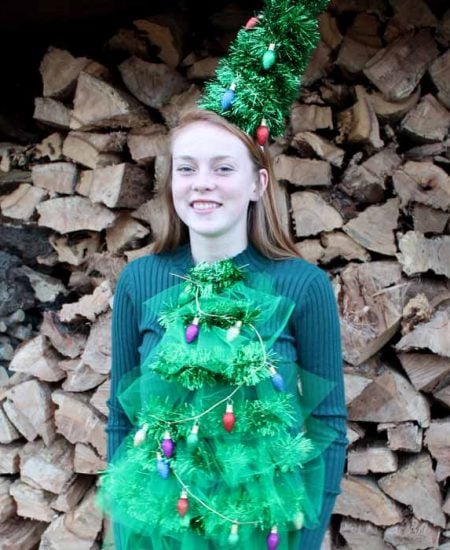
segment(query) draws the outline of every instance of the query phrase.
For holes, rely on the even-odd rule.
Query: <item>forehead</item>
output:
[[[177,132],[173,138],[172,143],[172,153],[174,157],[181,156],[186,156],[197,157],[206,155],[215,156],[244,156],[250,158],[247,148],[239,138],[226,130],[209,122],[199,121],[188,125]]]

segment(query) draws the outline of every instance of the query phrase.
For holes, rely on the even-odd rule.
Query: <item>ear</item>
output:
[[[252,193],[251,200],[255,202],[259,200],[265,191],[268,183],[268,177],[269,179],[268,173],[266,169],[263,168],[258,170],[257,177],[253,187],[253,191]]]

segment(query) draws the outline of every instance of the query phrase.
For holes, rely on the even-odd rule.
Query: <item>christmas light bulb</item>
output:
[[[138,446],[144,442],[145,441],[147,432],[148,432],[149,426],[148,424],[144,424],[135,434],[133,440],[133,442],[134,446]]]
[[[192,451],[196,449],[198,445],[198,440],[199,440],[198,436],[199,426],[198,424],[194,424],[192,428],[191,432],[187,438],[187,444],[188,450],[192,452]]]
[[[199,333],[199,328],[198,326],[199,322],[199,318],[195,317],[192,322],[192,323],[187,326],[185,333],[185,338],[187,343],[190,343],[194,341],[197,337]]]
[[[229,536],[228,539],[228,543],[231,545],[235,545],[237,544],[239,540],[238,529],[238,524],[234,523],[233,523],[231,527],[231,531]]]
[[[268,48],[268,50],[264,53],[262,61],[262,65],[265,70],[267,70],[271,68],[274,64],[276,59],[275,48],[275,43],[271,43]]]
[[[175,442],[171,439],[170,432],[166,431],[164,434],[163,440],[161,444],[161,447],[165,456],[169,458],[173,455],[175,447]]]
[[[188,496],[186,490],[182,489],[180,497],[177,503],[177,510],[180,516],[183,517],[185,516],[187,512],[189,507]]]
[[[298,512],[294,520],[294,524],[296,528],[296,529],[300,530],[303,526],[304,522],[304,515],[302,512]]]
[[[242,321],[238,320],[235,324],[227,330],[226,339],[226,340],[230,342],[236,338],[240,333],[240,330],[242,326]]]
[[[268,550],[277,550],[278,545],[280,541],[277,528],[276,526],[273,526],[270,533],[267,537],[267,546]]]
[[[236,419],[234,414],[233,411],[233,407],[232,403],[228,403],[226,407],[226,411],[223,417],[223,425],[225,429],[229,432],[231,432],[232,431],[235,424]]]
[[[266,143],[269,137],[269,130],[266,123],[266,119],[263,118],[261,121],[261,125],[257,128],[256,133],[256,137],[257,141],[260,146],[264,146]]]
[[[258,17],[251,17],[246,23],[244,28],[247,30],[251,29],[258,25],[260,21]]]
[[[278,391],[284,391],[284,380],[281,374],[276,371],[272,366],[269,370],[270,370],[272,383],[273,387]]]
[[[229,89],[225,91],[225,92],[222,97],[221,102],[222,110],[224,111],[228,110],[231,106],[235,99],[235,94],[236,84],[232,83]]]
[[[157,464],[156,466],[159,474],[163,479],[167,479],[169,475],[170,471],[170,469],[168,463],[163,459],[161,454],[160,453],[156,453]]]

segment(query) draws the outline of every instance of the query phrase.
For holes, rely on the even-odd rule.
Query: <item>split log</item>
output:
[[[102,514],[96,503],[95,487],[91,487],[88,491],[81,502],[71,511],[67,513],[64,523],[67,529],[82,539],[87,539],[93,542],[100,531],[102,527]]]
[[[428,349],[437,354],[446,357],[450,357],[450,312],[445,309],[441,311],[437,311],[429,322],[418,325],[415,329],[401,338],[399,342],[395,345],[396,349],[402,351],[409,351],[412,349]]]
[[[47,524],[22,518],[14,518],[4,522],[0,522],[0,538],[2,542],[2,550],[13,550],[33,548],[40,542],[42,534]]]
[[[427,522],[417,520],[414,516],[402,524],[389,527],[385,530],[384,538],[386,542],[392,544],[394,548],[423,549],[434,548],[438,548],[442,549],[443,547],[439,545],[439,541],[441,530]]]
[[[431,354],[417,353],[399,353],[398,357],[411,382],[418,391],[433,392],[450,383],[450,359]]]
[[[298,159],[300,158],[284,155],[279,155],[275,157],[273,165],[276,179],[281,180],[285,180],[299,187],[308,186],[331,186],[331,165],[326,161],[310,159]]]
[[[372,378],[356,372],[348,372],[349,368],[344,373],[345,397],[345,401],[347,406],[352,403],[354,399],[358,397],[366,387],[372,383]]]
[[[387,546],[383,539],[383,533],[382,529],[368,522],[363,522],[344,517],[341,522],[339,531],[340,533],[347,543],[349,550],[365,548],[372,550],[385,550],[392,547]]]
[[[134,20],[133,24],[138,29],[140,36],[145,36],[149,43],[158,47],[159,51],[158,55],[162,62],[173,68],[178,66],[182,58],[182,50],[183,34],[179,19],[174,17],[157,16],[147,19]]]
[[[98,316],[109,309],[109,303],[112,296],[112,291],[108,281],[103,281],[94,291],[92,295],[85,295],[81,297],[79,301],[69,304],[64,304],[58,315],[61,322],[71,322],[77,319],[77,317],[85,318],[93,322],[95,321]]]
[[[351,422],[347,422],[347,436],[349,443],[349,445],[351,445],[357,441],[364,438],[365,434],[365,430],[359,425],[356,423]]]
[[[434,40],[429,30],[424,29],[414,33],[408,33],[400,37],[376,54],[366,65],[363,72],[371,81],[388,99],[396,101],[404,99],[411,94],[428,68],[429,64],[437,57],[439,53]]]
[[[313,132],[299,132],[294,137],[291,143],[292,146],[300,153],[307,151],[306,156],[310,156],[309,151],[311,151],[316,154],[319,158],[325,160],[334,166],[341,167],[344,160],[345,151],[324,138]]]
[[[412,453],[419,453],[422,449],[423,431],[415,424],[411,422],[406,422],[397,424],[387,427],[388,447],[394,451],[402,451]]]
[[[356,217],[345,224],[342,229],[353,239],[362,246],[367,249],[386,255],[395,255],[397,251],[394,235],[394,231],[397,227],[399,211],[399,198],[394,198],[386,201],[384,205],[368,207]]]
[[[81,500],[93,483],[93,477],[86,475],[76,475],[72,480],[62,491],[52,505],[55,510],[62,512],[68,512],[74,508]]]
[[[439,527],[444,527],[446,523],[445,516],[442,511],[442,499],[439,487],[436,481],[430,456],[426,453],[422,453],[418,455],[407,459],[403,465],[394,473],[386,475],[378,480],[378,484],[385,493],[395,500],[411,507],[414,515],[417,519],[427,521],[432,524]],[[420,495],[419,500],[416,495]]]
[[[165,229],[161,215],[162,201],[159,197],[157,197],[143,203],[140,207],[131,213],[131,216],[136,219],[146,222],[151,227],[153,240],[162,235]]]
[[[134,56],[121,63],[118,67],[121,77],[127,88],[133,95],[136,98],[145,105],[153,108],[158,109],[168,102],[174,94],[178,94],[186,90],[188,86],[187,81],[176,71],[169,66],[162,64],[150,63]]]
[[[398,467],[398,461],[397,456],[392,450],[385,447],[384,443],[371,444],[367,446],[358,446],[348,451],[348,459],[347,472],[352,475],[366,475],[370,472],[375,473],[386,473],[395,472]]]
[[[337,278],[341,307],[341,325],[344,359],[352,365],[361,364],[376,353],[395,333],[400,325],[404,299],[402,288],[404,284],[401,274],[401,266],[397,262],[384,261],[365,264],[350,264],[342,270]]]
[[[364,422],[396,422],[415,421],[421,426],[426,427],[430,426],[430,407],[424,396],[417,392],[404,377],[392,370],[387,370],[374,378],[371,384],[366,387],[348,406],[348,416],[350,420]]]
[[[74,449],[63,437],[58,437],[50,446],[46,446],[42,440],[34,442],[28,443],[24,446],[20,454],[20,468],[21,480],[31,486],[37,489],[42,489],[51,493],[59,494],[74,477],[73,464]]]
[[[13,442],[21,438],[21,434],[17,430],[13,423],[11,422],[6,413],[3,406],[0,406],[0,444],[8,444]]]
[[[414,230],[421,233],[435,233],[440,234],[444,233],[446,227],[450,219],[450,213],[446,212],[443,212],[427,206],[419,204],[415,204],[413,210],[412,215],[414,226]]]
[[[34,488],[18,479],[11,484],[10,493],[17,505],[17,515],[22,517],[44,522],[50,522],[59,515],[51,508],[51,504],[55,497],[54,495],[43,490]]]
[[[128,135],[127,144],[132,158],[135,162],[144,164],[154,161],[155,157],[160,155],[164,155],[168,153],[168,144],[167,131],[164,125],[155,124],[139,129],[131,130]]]
[[[97,475],[101,471],[105,470],[107,466],[106,460],[101,458],[90,445],[86,445],[82,443],[77,443],[75,447],[74,468],[76,473],[84,474]]]
[[[46,159],[50,161],[56,161],[63,160],[62,151],[63,138],[62,134],[58,132],[54,132],[44,139],[39,143],[35,147],[35,159],[38,160],[42,159]]]
[[[15,516],[16,506],[14,501],[9,492],[10,487],[12,482],[9,478],[4,477],[0,477],[0,525],[4,522],[11,518]]]
[[[60,354],[73,359],[81,354],[86,344],[86,336],[74,331],[66,325],[60,322],[57,315],[54,311],[44,311],[43,316],[42,323],[39,329],[40,333],[47,337],[50,341],[52,345]]]
[[[444,480],[450,476],[450,418],[446,418],[432,421],[428,430],[426,430],[425,439],[425,444],[428,448],[432,456],[437,462],[435,473],[437,481],[439,482]]]
[[[382,48],[382,44],[379,31],[380,23],[379,19],[374,15],[363,13],[357,15],[348,30],[342,42],[336,62],[339,67],[351,74],[360,73],[369,60]]]
[[[319,15],[319,27],[321,38],[325,43],[329,47],[333,50],[338,48],[342,41],[343,37],[339,30],[337,23],[337,19],[332,16],[330,12],[326,11]]]
[[[135,99],[127,93],[114,87],[100,79],[85,73],[81,73],[78,79],[74,102],[74,107],[71,114],[70,129],[87,131],[97,128],[107,127],[112,128],[131,128],[144,126],[151,122],[145,108]]]
[[[28,280],[34,292],[36,298],[43,303],[52,303],[61,295],[67,295],[68,291],[60,280],[54,277],[36,271],[25,265],[17,269],[20,274],[25,276]]]
[[[351,117],[351,122],[348,134],[348,141],[355,143],[363,143],[369,145],[372,149],[377,150],[381,149],[385,145],[380,136],[380,130],[378,120],[374,109],[366,90],[361,86],[356,86],[355,89],[357,100],[350,111]]]
[[[400,523],[403,518],[400,506],[383,493],[372,479],[349,476],[345,476],[341,483],[341,492],[337,497],[334,509],[334,513],[340,514],[344,516],[369,522],[376,525],[383,526],[387,526]]]
[[[108,411],[107,400],[109,399],[110,389],[111,384],[109,379],[108,379],[100,385],[99,385],[89,402],[89,403],[105,416],[108,416]]]
[[[433,397],[438,401],[450,408],[450,385],[447,386],[433,393]]]
[[[87,404],[80,400],[79,394],[72,394],[66,393],[60,390],[56,390],[52,396],[53,401],[59,406],[55,413],[55,420],[57,431],[72,443],[88,443],[93,445],[103,458],[106,453],[106,435],[104,431],[105,427],[104,422],[94,410]]]
[[[220,58],[216,57],[209,57],[195,61],[188,69],[186,75],[189,80],[204,80],[211,79],[215,77],[216,71]]]
[[[430,76],[438,91],[437,97],[444,106],[450,109],[450,85],[448,76],[450,69],[450,51],[447,51],[432,63],[429,69]]]
[[[322,234],[320,237],[320,242],[323,247],[323,250],[319,260],[323,263],[327,263],[330,262],[336,258],[343,258],[349,261],[354,260],[359,260],[363,262],[366,262],[370,260],[370,255],[364,247],[359,244],[350,237],[341,231],[331,231],[333,232]]]
[[[343,220],[338,211],[327,203],[319,194],[307,191],[302,191],[298,192],[294,192],[291,196],[292,213],[295,229],[295,233],[297,237],[303,237],[311,235],[315,235],[323,231],[329,231],[343,226]]]
[[[106,240],[108,250],[112,253],[119,253],[125,249],[130,247],[140,240],[147,236],[150,232],[150,230],[131,217],[127,212],[123,214],[119,215],[114,225],[106,230],[105,240]]]
[[[332,49],[321,39],[314,50],[311,58],[303,75],[302,82],[303,86],[310,86],[320,79],[326,76],[333,67],[332,56]]]
[[[422,162],[408,161],[404,165],[394,172],[393,177],[394,188],[401,200],[402,207],[410,202],[416,202],[424,204],[440,210],[450,211],[450,176],[441,168],[430,162]]]
[[[59,262],[69,264],[75,266],[79,266],[85,264],[89,258],[99,251],[101,246],[101,242],[100,235],[95,232],[83,232],[83,234],[72,234],[60,237],[54,234],[49,237],[49,242],[55,251]]]
[[[0,208],[3,215],[15,219],[27,221],[35,215],[37,205],[46,198],[47,192],[43,189],[38,188],[26,183],[22,183],[13,192],[3,197],[0,201]]]
[[[14,442],[16,443],[4,444],[0,444],[0,474],[15,474],[19,472],[19,452],[23,446],[23,442]]]
[[[89,63],[89,59],[82,57],[78,58],[74,58],[68,51],[52,47],[50,47],[43,58],[39,68],[42,77],[43,85],[43,93],[44,97],[63,98],[68,97],[75,89],[76,83],[80,73]]]
[[[62,548],[81,550],[93,550],[95,547],[90,539],[82,539],[70,531],[65,524],[65,515],[61,515],[55,518],[42,534],[40,548],[44,548],[47,550],[58,550]]]
[[[123,163],[118,165],[95,169],[92,173],[91,188],[90,186],[89,197],[93,203],[101,202],[110,208],[138,208],[142,203],[142,201],[150,197],[151,188],[148,174],[140,167],[127,163]]]
[[[315,105],[307,105],[299,103],[295,103],[291,111],[290,120],[293,134],[305,131],[315,131],[318,129],[333,129],[332,111],[330,107],[322,107]]]
[[[45,97],[41,98],[35,98],[33,118],[42,123],[59,129],[69,129],[70,125],[70,110],[61,102],[54,99]]]
[[[416,106],[420,98],[421,92],[420,84],[418,85],[414,91],[410,95],[403,99],[395,101],[386,99],[383,94],[375,92],[368,95],[368,98],[377,116],[382,122],[394,123],[402,118]]]
[[[296,248],[303,258],[312,263],[317,265],[323,257],[324,251],[325,250],[321,243],[319,239],[305,239],[294,244]]]
[[[433,95],[427,94],[421,99],[420,103],[405,116],[400,125],[400,129],[413,139],[420,142],[431,142],[440,141],[444,139],[448,133],[450,126],[450,112],[437,101]]]
[[[426,272],[431,269],[434,273],[444,275],[450,278],[450,236],[446,236],[431,238],[427,238],[417,231],[409,231],[399,238],[398,244],[400,252],[396,256],[401,264],[404,272],[409,275]]]
[[[51,392],[48,385],[33,379],[16,385],[6,392],[6,396],[7,400],[4,404],[4,408],[9,417],[19,431],[25,436],[28,441],[32,441],[40,435],[43,439],[46,445],[51,444],[55,438],[55,428],[53,418],[54,407],[51,398]]]
[[[104,314],[99,316],[96,322],[92,327],[81,358],[83,362],[91,368],[94,372],[102,375],[106,375],[110,372],[111,342],[111,310]]]
[[[97,387],[99,385],[104,382],[106,377],[93,371],[89,366],[84,364],[81,360],[60,361],[60,367],[67,372],[67,376],[62,385],[62,390],[69,392],[82,392],[90,390]]]
[[[55,382],[60,380],[65,377],[65,373],[58,367],[59,356],[53,348],[52,349],[44,335],[39,335],[29,341],[19,345],[9,367],[12,371],[30,374],[44,381]]]
[[[37,207],[38,212],[40,216],[38,223],[39,226],[49,227],[62,234],[77,231],[85,230],[100,231],[113,224],[117,215],[100,204],[94,204],[89,200],[82,197],[75,197],[62,197],[49,200],[40,203]]]
[[[199,106],[196,104],[200,98],[201,94],[200,88],[192,84],[186,91],[172,97],[169,103],[163,107],[160,110],[168,127],[172,128],[177,125],[182,115],[187,112]]]
[[[63,152],[66,157],[78,163],[93,169],[110,165],[118,164],[122,161],[119,153],[123,152],[126,142],[127,136],[125,132],[112,132],[107,134],[103,134],[90,132],[80,132],[72,131],[66,137],[63,144]]]
[[[363,203],[377,203],[383,199],[387,179],[401,163],[401,159],[392,149],[386,148],[370,157],[361,164],[357,164],[360,156],[356,154],[350,162],[341,181],[338,186],[357,201]]]

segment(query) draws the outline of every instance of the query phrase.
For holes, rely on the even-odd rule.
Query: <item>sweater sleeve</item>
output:
[[[304,547],[315,548],[313,541],[321,539],[329,523],[334,501],[340,490],[340,483],[344,469],[347,440],[346,433],[346,421],[347,415],[344,392],[342,349],[338,309],[332,286],[326,271],[319,270],[308,283],[302,297],[295,310],[296,345],[301,367],[332,382],[333,388],[326,398],[316,407],[312,414],[316,418],[326,423],[336,431],[337,437],[324,454],[325,466],[325,477],[324,498],[321,517],[321,525],[315,530],[304,530],[303,539],[310,540],[311,546]],[[307,395],[308,387],[303,386],[303,393]]]
[[[124,438],[130,431],[131,425],[117,399],[119,382],[122,376],[139,364],[139,338],[138,319],[135,305],[132,299],[131,290],[131,274],[129,268],[125,267],[117,283],[113,301],[112,326],[112,352],[111,375],[111,387],[108,403],[109,413],[107,427],[107,457],[109,462]]]

